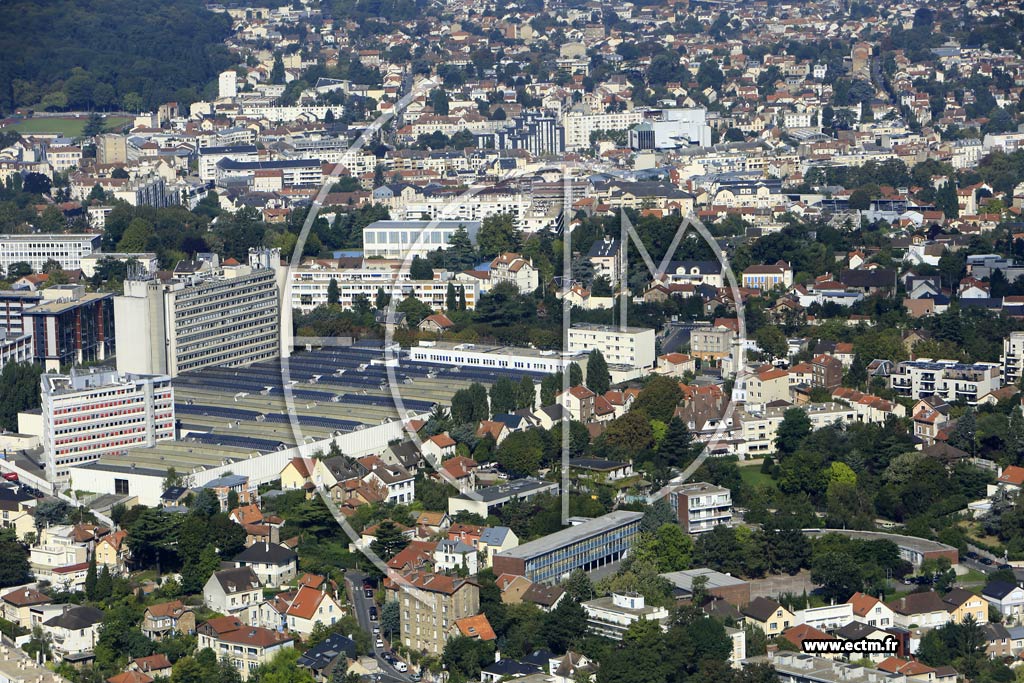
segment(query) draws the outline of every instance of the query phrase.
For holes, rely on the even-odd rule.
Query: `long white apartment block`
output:
[[[409,296],[414,296],[437,312],[447,310],[447,297],[449,283],[454,287],[457,295],[464,293],[467,310],[474,310],[480,293],[478,283],[449,280],[410,280],[408,269],[397,273],[366,269],[300,268],[292,272],[287,297],[291,302],[291,307],[305,313],[328,303],[328,295],[332,279],[338,288],[338,304],[345,310],[351,310],[360,297],[365,297],[373,307],[380,290],[399,302]]]
[[[588,353],[592,350],[599,350],[608,365],[622,365],[634,370],[653,370],[655,362],[655,332],[652,328],[624,327],[612,325],[585,323],[576,323],[571,326],[568,333],[569,349],[570,353]]]
[[[69,467],[95,461],[107,454],[125,454],[127,449],[154,445],[157,440],[174,439],[174,399],[170,376],[121,374],[111,370],[87,371],[73,369],[69,375],[44,374],[41,379],[42,439],[47,475],[51,481],[66,479]],[[87,483],[79,482],[87,489]]]
[[[6,274],[12,265],[21,262],[28,263],[34,272],[40,272],[47,261],[52,260],[58,261],[65,270],[73,270],[81,268],[81,258],[100,250],[101,234],[37,234],[33,235],[11,234],[2,234],[0,238],[0,266]]]

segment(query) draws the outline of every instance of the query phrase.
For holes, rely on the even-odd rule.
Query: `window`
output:
[[[128,495],[129,491],[128,479],[114,479],[115,489],[115,493],[119,495]]]

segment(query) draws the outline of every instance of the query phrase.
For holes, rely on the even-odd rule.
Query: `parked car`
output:
[[[376,607],[372,605],[369,609],[369,616],[371,620],[377,620],[378,616],[378,612]]]
[[[988,557],[982,557],[980,561],[983,565],[990,566],[994,564],[994,560]]]
[[[397,660],[392,664],[400,673],[404,673],[408,671],[408,666],[405,661]]]
[[[374,626],[372,630],[372,634],[375,636],[379,636],[380,634],[380,627],[378,626]]]
[[[379,649],[381,649],[384,647],[384,643],[382,639],[378,637],[375,642],[375,647]]]
[[[364,594],[366,598],[368,598],[372,599],[374,596],[374,592],[373,590],[369,588],[365,588],[364,590]]]
[[[18,473],[14,472],[6,472],[2,474],[3,479],[12,482],[19,482],[19,477]]]

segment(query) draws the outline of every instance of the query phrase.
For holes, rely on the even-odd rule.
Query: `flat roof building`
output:
[[[74,270],[80,268],[81,258],[100,249],[101,235],[97,234],[34,234],[30,235],[12,234],[1,234],[0,239],[0,266],[6,274],[12,265],[21,262],[27,263],[34,272],[41,272],[47,261],[54,260],[61,264],[64,270]]]
[[[523,576],[536,583],[556,583],[576,569],[588,571],[620,560],[630,552],[640,533],[640,523],[643,513],[627,511],[615,511],[500,553],[494,556],[493,564],[495,575],[504,573]]]
[[[476,513],[485,518],[493,511],[502,507],[511,500],[525,500],[547,492],[557,494],[559,487],[558,483],[529,478],[513,480],[478,490],[471,493],[465,493],[449,497],[448,502],[449,514],[453,515],[461,511]]]
[[[48,371],[59,371],[62,367],[89,362],[105,360],[115,352],[114,296],[110,293],[86,293],[82,285],[61,285],[43,290],[44,300],[34,307],[22,311],[26,325],[30,325],[33,338],[33,359]]]
[[[425,257],[429,252],[449,248],[451,236],[461,227],[465,229],[471,241],[475,243],[477,233],[481,225],[480,221],[431,221],[423,220],[401,221],[384,220],[371,223],[363,229],[363,258],[403,259],[418,256]]]
[[[636,370],[648,371],[653,370],[655,362],[655,331],[650,328],[628,327],[588,323],[576,323],[571,326],[568,333],[569,353],[588,353],[592,350],[599,350],[609,366],[619,365]]]

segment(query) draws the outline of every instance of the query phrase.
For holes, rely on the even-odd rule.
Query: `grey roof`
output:
[[[599,458],[570,458],[570,466],[574,468],[602,471],[608,471],[622,468],[628,465],[628,463],[615,461]]]
[[[478,498],[484,502],[491,503],[505,499],[532,494],[536,492],[550,489],[557,490],[559,484],[531,478],[513,480],[475,491],[475,497],[465,493],[455,497],[467,500],[474,500]]]
[[[982,596],[998,599],[1004,598],[1012,592],[1018,586],[1008,582],[995,580],[990,582],[982,589]]]
[[[617,527],[639,523],[644,513],[618,510],[590,520],[582,524],[564,529],[511,549],[501,552],[498,556],[527,559],[539,556],[554,550],[568,546]]]
[[[503,543],[511,531],[509,527],[501,526],[489,527],[484,529],[479,538],[479,542],[489,545],[499,545]]]
[[[226,569],[215,572],[214,575],[226,594],[232,594],[247,591],[259,586],[259,581],[251,567],[245,567]]]
[[[286,548],[275,543],[256,543],[235,556],[234,560],[238,562],[283,565],[289,564],[296,561],[297,555],[293,550]]]
[[[91,627],[93,625],[102,621],[104,616],[103,611],[94,607],[86,606],[71,606],[65,612],[50,619],[43,623],[47,626],[56,627],[61,627],[70,630],[79,630]]]
[[[693,580],[699,577],[706,577],[707,581],[706,586],[709,589],[743,585],[747,583],[743,580],[708,568],[696,568],[690,570],[686,570],[661,574],[661,576],[677,587],[688,591],[692,590]]]
[[[605,240],[598,240],[592,245],[587,255],[589,257],[609,257],[617,254],[620,246],[620,240],[616,239],[609,239]]]

